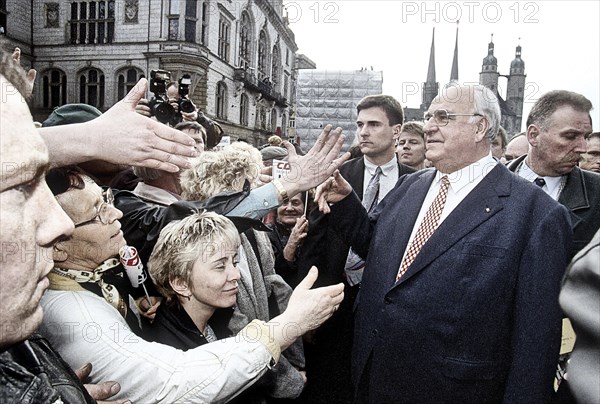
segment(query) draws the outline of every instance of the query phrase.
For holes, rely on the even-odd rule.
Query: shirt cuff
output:
[[[272,360],[268,367],[270,368],[278,363],[281,353],[281,348],[271,334],[269,328],[264,321],[255,319],[242,329],[239,334],[245,339],[249,341],[256,341],[264,345],[271,354]]]

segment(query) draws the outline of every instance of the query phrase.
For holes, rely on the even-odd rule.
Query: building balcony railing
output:
[[[234,71],[234,80],[242,82],[247,89],[261,93],[264,98],[268,100],[273,101],[278,105],[284,107],[288,107],[287,99],[278,92],[274,90],[271,82],[267,79],[259,80],[255,74],[243,68],[236,68]]]

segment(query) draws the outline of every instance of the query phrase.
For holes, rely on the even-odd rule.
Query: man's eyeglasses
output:
[[[446,126],[449,122],[450,119],[459,116],[466,116],[470,117],[475,116],[483,116],[479,113],[469,114],[456,114],[450,113],[444,109],[439,109],[432,112],[434,113],[428,112],[424,112],[424,121],[427,122],[433,117],[435,122],[438,126]]]
[[[103,224],[108,224],[110,219],[110,208],[114,206],[114,197],[111,189],[107,187],[107,190],[103,192],[102,197],[103,197],[103,201],[100,206],[96,208],[97,212],[94,218],[85,221],[74,225],[77,227],[99,222]]]

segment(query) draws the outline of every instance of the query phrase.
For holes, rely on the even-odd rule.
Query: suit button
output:
[[[379,335],[378,334],[378,330],[377,329],[373,329],[372,331],[372,335],[375,336]]]
[[[391,304],[392,303],[392,299],[389,297],[385,297],[384,299],[384,303],[387,305]]]

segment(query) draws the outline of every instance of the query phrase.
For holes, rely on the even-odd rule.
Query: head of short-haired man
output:
[[[194,139],[196,145],[194,146],[198,153],[202,153],[206,149],[207,143],[207,136],[206,131],[204,127],[198,123],[194,121],[183,121],[178,123],[174,128],[186,134]]]
[[[426,114],[424,129],[427,150],[426,157],[441,173],[452,173],[473,164],[490,153],[492,143],[498,131],[500,119],[500,108],[497,98],[491,90],[482,85],[465,86],[451,86],[444,88],[431,104]]]
[[[395,148],[395,141],[399,134],[401,126],[404,120],[404,114],[401,104],[393,97],[386,95],[371,95],[363,98],[357,105],[357,143],[366,159],[372,163],[379,166],[384,165],[394,158]]]
[[[403,124],[401,128],[400,133],[396,141],[396,149],[395,149],[398,159],[401,163],[417,170],[425,168],[425,144],[423,128],[423,123],[412,121]]]
[[[592,132],[586,139],[587,145],[587,149],[586,153],[582,154],[582,159],[580,163],[580,168],[587,170],[596,172],[600,174],[600,132]]]
[[[529,167],[537,174],[541,176],[562,176],[571,172],[581,159],[581,155],[587,151],[586,136],[592,132],[592,125],[590,113],[592,106],[591,102],[584,96],[570,91],[562,90],[555,90],[542,95],[533,106],[527,120],[527,137],[530,145],[526,161]]]
[[[23,94],[27,94],[27,82],[22,68],[12,60],[11,55],[0,50],[0,93],[3,101],[0,110],[0,162],[2,169],[0,181],[0,240],[2,247],[0,271],[0,301],[2,305],[0,312],[0,348],[8,347],[29,337],[40,325],[43,314],[39,302],[49,283],[47,276],[53,267],[52,248],[57,240],[73,232],[73,224],[54,199],[44,180],[44,174],[49,165],[47,149],[35,126]]]
[[[505,152],[505,157],[508,162],[528,153],[529,144],[527,139],[526,132],[521,132],[513,137],[508,143]]]

